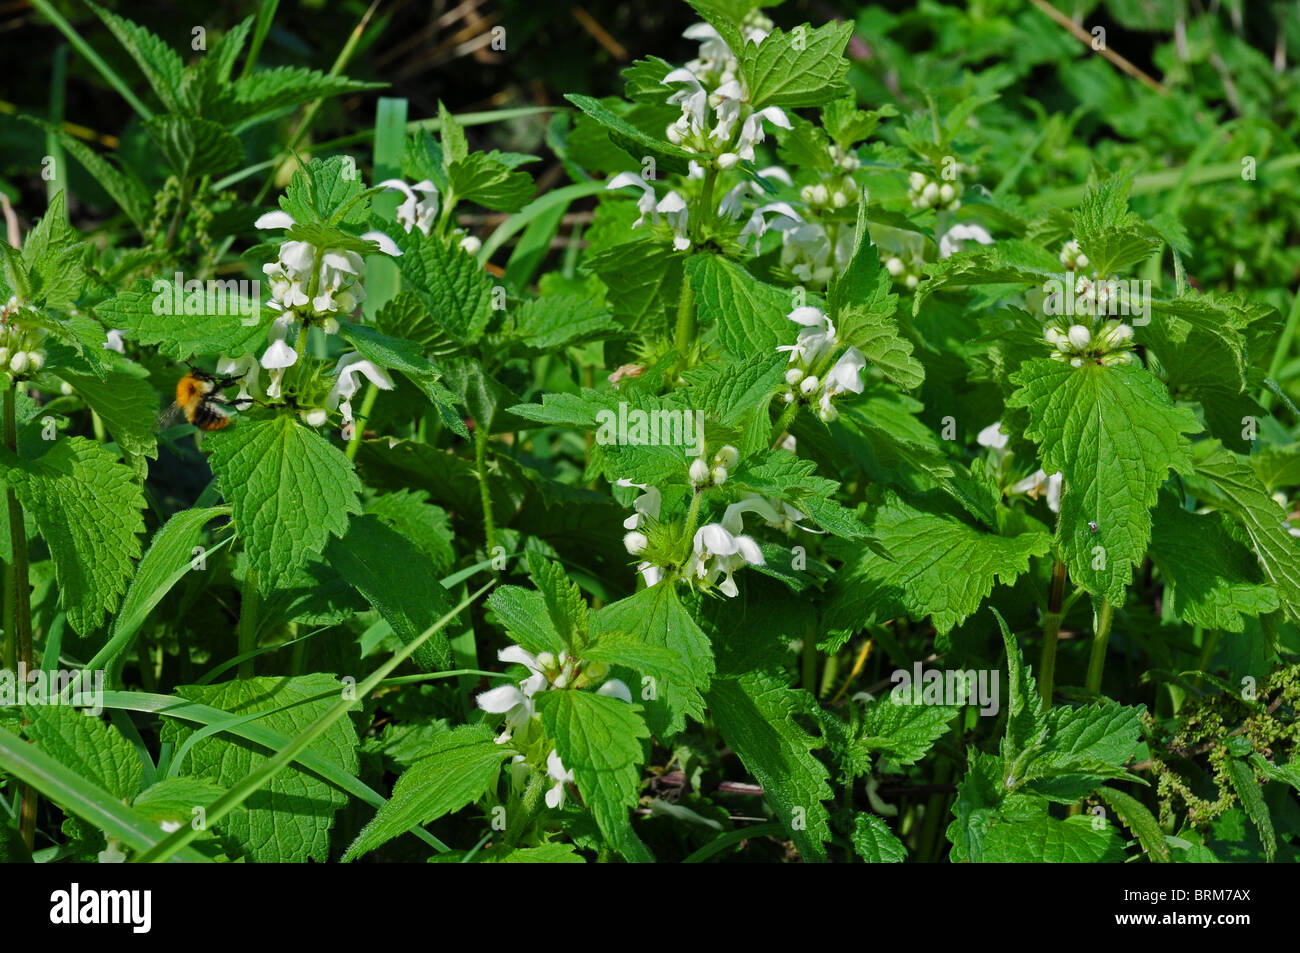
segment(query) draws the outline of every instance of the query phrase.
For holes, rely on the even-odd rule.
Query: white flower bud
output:
[[[908,274],[904,279],[904,284],[907,289],[915,289],[919,284],[919,277],[915,274]]]
[[[728,471],[725,467],[719,466],[715,466],[710,473],[712,483],[719,486],[725,483],[728,477]]]
[[[904,262],[898,257],[889,257],[884,264],[889,274],[896,277],[902,273],[905,269]]]
[[[928,178],[921,172],[912,172],[909,176],[908,181],[910,188],[914,191],[919,192],[923,190],[928,182]]]
[[[719,169],[726,170],[733,169],[739,162],[740,158],[738,154],[734,153],[723,153],[717,157],[717,164]]]
[[[816,392],[820,386],[820,380],[815,376],[808,376],[800,383],[800,390],[803,395],[808,396]]]
[[[797,385],[803,379],[805,372],[797,367],[792,367],[786,371],[784,379],[787,384],[791,386]]]
[[[690,481],[695,485],[700,485],[707,484],[710,480],[710,469],[707,463],[702,459],[696,459],[690,464],[689,475]]]
[[[847,204],[847,198],[842,191],[836,190],[831,196],[831,203],[836,208],[844,208]]]
[[[71,396],[74,392],[72,385],[65,381],[62,381],[60,387],[60,393],[64,396]]]
[[[739,452],[734,446],[728,445],[724,445],[715,456],[715,461],[720,465],[724,467],[731,468],[735,467],[739,459]]]
[[[944,183],[939,190],[939,197],[941,202],[945,204],[951,203],[956,196],[955,189],[951,183]]]
[[[648,544],[648,540],[645,534],[634,531],[626,534],[623,540],[627,552],[632,555],[638,555],[643,552]]]
[[[1051,345],[1058,348],[1062,348],[1067,343],[1067,339],[1057,327],[1047,326],[1044,331],[1044,339]]]
[[[676,123],[668,125],[666,132],[666,136],[669,142],[675,145],[680,145],[682,140],[682,135]]]
[[[812,200],[814,204],[822,205],[827,203],[828,199],[828,191],[825,185],[819,183],[812,188]]]
[[[45,356],[43,352],[35,350],[28,352],[28,356],[30,364],[30,370],[33,372],[39,372],[45,363]]]
[[[828,404],[820,408],[819,412],[819,416],[823,422],[828,424],[834,422],[840,414],[833,404]]]
[[[1076,268],[1085,268],[1089,266],[1090,262],[1089,258],[1081,253],[1076,257],[1075,262]]]
[[[24,373],[27,369],[29,364],[29,358],[27,353],[23,351],[18,351],[12,355],[9,361],[9,368],[13,373],[18,374]]]
[[[327,421],[327,410],[323,408],[315,408],[300,413],[300,416],[307,425],[313,427],[320,427]]]
[[[472,255],[476,255],[481,248],[481,240],[474,236],[466,236],[459,243],[461,249]]]
[[[1071,366],[1075,368],[1079,368],[1083,366],[1084,362],[1083,358],[1079,357],[1072,357],[1070,361]]]
[[[939,187],[935,182],[930,182],[925,185],[921,192],[921,199],[928,205],[933,205],[939,197],[940,191]]]
[[[1084,350],[1091,344],[1091,331],[1085,326],[1076,324],[1070,327],[1068,333],[1068,337],[1071,344],[1077,350]]]
[[[331,317],[326,317],[322,323],[322,329],[325,334],[330,335],[338,333],[340,326],[338,320]]]

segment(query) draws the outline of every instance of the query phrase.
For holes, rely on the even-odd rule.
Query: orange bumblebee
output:
[[[192,367],[176,384],[176,400],[161,417],[161,423],[183,414],[188,422],[203,431],[215,431],[227,427],[231,419],[224,405],[231,403],[222,395],[222,390],[238,382],[238,378],[224,378]]]

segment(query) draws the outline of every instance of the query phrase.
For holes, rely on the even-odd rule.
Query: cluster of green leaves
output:
[[[16,248],[3,243],[0,300],[43,357],[5,376],[0,557],[6,565],[5,665],[105,674],[107,722],[61,705],[8,702],[0,682],[0,786],[21,805],[4,850],[41,860],[687,862],[734,854],[764,860],[901,862],[1292,860],[1299,846],[1295,655],[1300,654],[1300,543],[1289,521],[1300,489],[1299,414],[1277,382],[1298,312],[1292,290],[1229,281],[1224,237],[1181,205],[1199,150],[1167,197],[1143,173],[1147,150],[1104,146],[1043,170],[1027,160],[1068,137],[1080,120],[1053,114],[1036,132],[1014,112],[1013,85],[1035,66],[1069,59],[1059,40],[1026,15],[926,8],[935,47],[905,61],[915,15],[861,14],[900,87],[850,63],[851,22],[754,30],[752,0],[691,0],[734,56],[737,128],[768,123],[753,161],[694,151],[664,131],[682,114],[655,56],[624,70],[625,98],[569,96],[575,110],[555,118],[546,137],[572,182],[535,197],[533,155],[474,148],[449,110],[405,127],[405,103],[381,100],[369,182],[399,179],[436,198],[424,219],[396,215],[398,191],[365,185],[352,155],[297,162],[278,207],[294,220],[281,238],[366,255],[364,307],[337,330],[302,321],[294,390],[242,409],[224,430],[197,434],[191,425],[154,432],[185,363],[261,354],[276,319],[204,289],[182,313],[157,313],[153,279],[230,269],[259,279],[279,240],[253,243],[239,258],[211,240],[249,238],[262,196],[237,196],[253,128],[297,107],[368,86],[301,68],[233,68],[269,25],[251,17],[189,62],[134,22],[95,8],[144,75],[164,112],[133,102],[155,147],[159,168],[119,167],[53,129],[120,206],[136,232],[93,244],[68,224],[62,195]],[[1061,253],[1067,241],[1095,280],[1146,278],[1128,363],[1053,358],[1048,283],[1075,278]],[[298,400],[352,351],[393,377],[357,396],[356,433],[314,424]],[[994,694],[981,700],[886,691],[917,667],[975,674]],[[797,308],[817,308],[826,352],[799,367]],[[1141,93],[1126,96],[1113,130],[1132,139],[1158,116]],[[1099,57],[1064,75],[1080,95],[1118,81]],[[557,241],[573,201],[601,194],[579,236]],[[609,421],[677,421],[678,438],[654,439]],[[917,182],[952,183],[952,199],[917,201]],[[606,189],[606,178],[642,174],[637,191]],[[471,235],[475,207],[506,220]],[[385,232],[400,255],[379,255],[368,230]],[[1189,110],[1198,86],[1170,70]]]

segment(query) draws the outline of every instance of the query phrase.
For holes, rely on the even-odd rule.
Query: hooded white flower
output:
[[[710,587],[716,584],[718,579],[724,577],[718,588],[725,596],[732,597],[738,595],[738,589],[732,577],[733,571],[746,565],[765,565],[765,560],[756,542],[746,535],[734,533],[720,523],[712,523],[699,527],[693,540],[693,554],[687,566],[705,585]]]
[[[336,367],[336,381],[327,398],[327,405],[331,410],[338,409],[342,413],[345,423],[354,422],[350,400],[360,388],[361,384],[356,375],[362,375],[377,387],[384,390],[391,390],[395,386],[387,370],[362,357],[361,353],[353,351],[342,355]]]
[[[670,191],[656,204],[656,211],[665,215],[674,232],[674,248],[680,252],[690,248],[691,242],[687,234],[687,230],[689,211],[687,204],[681,195],[675,191]]]
[[[820,309],[809,306],[804,306],[795,309],[787,315],[788,319],[802,326],[794,345],[778,346],[777,350],[790,352],[790,363],[797,363],[809,368],[833,348],[837,342],[835,326],[829,317]]]
[[[216,367],[217,374],[223,377],[240,377],[240,388],[234,402],[237,404],[253,402],[253,391],[258,387],[260,376],[260,364],[253,354],[249,353],[237,358],[224,357],[219,360]]]
[[[439,193],[437,187],[429,180],[423,180],[410,187],[399,179],[390,179],[377,183],[378,187],[400,191],[406,198],[398,207],[395,214],[396,219],[409,234],[416,227],[425,235],[429,234],[439,211]]]
[[[623,487],[633,487],[642,491],[642,495],[636,498],[633,503],[634,514],[626,519],[623,524],[624,528],[630,530],[636,530],[641,524],[642,517],[648,517],[653,520],[658,520],[662,503],[662,495],[659,489],[648,485],[635,483],[628,479],[622,478],[616,481],[616,485]]]
[[[993,244],[993,238],[985,229],[977,225],[957,224],[950,229],[939,239],[940,257],[947,258],[963,250],[963,242],[972,240],[984,245]]]
[[[298,358],[297,352],[282,339],[278,338],[273,340],[260,359],[260,363],[262,367],[272,372],[271,381],[266,390],[267,396],[274,399],[280,397],[282,379],[286,370],[297,362]]]
[[[981,446],[996,450],[1001,450],[1006,448],[1009,439],[1008,435],[1002,432],[1000,421],[995,422],[982,429],[977,436],[977,443]]]
[[[640,216],[633,227],[638,227],[644,224],[649,216],[652,222],[657,222],[656,204],[657,200],[653,188],[641,177],[631,172],[624,172],[615,176],[606,186],[606,190],[610,190],[629,187],[636,187],[640,189],[642,194],[638,201]]]
[[[123,331],[115,329],[109,329],[106,334],[106,339],[102,346],[106,350],[111,350],[121,354],[125,354]]]
[[[1041,493],[1046,493],[1046,498],[1049,510],[1055,513],[1059,513],[1063,480],[1063,474],[1059,472],[1049,476],[1040,468],[1034,473],[1009,488],[1009,494],[1025,494],[1036,500]]]
[[[572,771],[565,768],[557,752],[553,750],[547,757],[547,774],[555,782],[552,788],[545,793],[545,804],[552,809],[558,809],[563,805],[565,794],[565,784],[574,782],[574,775]]]
[[[833,399],[843,393],[849,392],[859,394],[863,391],[864,385],[861,374],[866,365],[865,356],[855,347],[849,347],[840,357],[823,379],[821,396],[819,402],[819,412],[823,420],[829,423],[838,417],[838,412],[833,406]]]

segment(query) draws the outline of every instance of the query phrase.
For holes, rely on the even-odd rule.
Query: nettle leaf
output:
[[[444,423],[457,434],[469,438],[469,433],[455,407],[460,401],[440,380],[443,372],[421,353],[420,344],[401,338],[391,337],[365,325],[346,323],[341,326],[340,333],[363,357],[385,368],[399,372],[415,385],[438,411]]]
[[[183,284],[178,295],[175,281],[163,279],[142,279],[133,286],[94,306],[95,313],[107,326],[121,330],[142,345],[157,347],[162,354],[182,361],[196,354],[246,354],[264,339],[261,311],[253,307],[254,300],[242,297],[237,281],[216,281],[187,291]]]
[[[220,85],[218,98],[204,105],[204,116],[218,122],[234,125],[240,129],[250,126],[272,113],[318,99],[326,99],[347,93],[382,88],[387,84],[355,81],[342,76],[332,76],[315,70],[296,67],[282,66],[269,69],[261,69],[248,76]],[[209,61],[216,53],[212,51],[208,53]]]
[[[469,154],[463,159],[451,163],[448,169],[452,196],[457,200],[467,200],[493,210],[511,212],[516,212],[532,199],[535,185],[528,173],[514,170],[512,166],[501,160],[500,153],[494,151],[487,153],[479,152]]]
[[[138,230],[144,231],[152,215],[152,201],[148,191],[135,175],[117,166],[107,158],[95,152],[78,139],[62,129],[37,117],[21,116],[23,120],[39,126],[49,134],[56,136],[65,151],[80,163],[129,217]]]
[[[134,570],[132,560],[140,556],[145,501],[135,474],[103,446],[84,437],[60,438],[41,456],[33,460],[19,459],[7,451],[0,453],[0,476],[14,492],[27,513],[31,514],[53,557],[56,580],[69,623],[78,633],[85,634],[101,626],[107,613],[113,612]]]
[[[900,863],[905,861],[907,853],[904,845],[893,833],[883,819],[873,814],[859,813],[854,816],[854,826],[851,838],[856,853],[867,863]]]
[[[1050,280],[1061,280],[1062,274],[1059,260],[1035,244],[1019,240],[1007,240],[957,253],[924,266],[928,278],[917,287],[913,303],[913,315],[918,314],[925,301],[938,291],[979,285],[1033,285],[1041,288]]]
[[[739,756],[746,768],[763,787],[764,795],[788,830],[805,861],[822,863],[826,858],[824,843],[831,838],[828,811],[822,802],[833,799],[826,768],[811,752],[824,744],[822,739],[808,735],[795,721],[795,715],[812,715],[817,705],[805,691],[791,689],[770,673],[753,672],[734,677],[718,677],[708,691],[709,710],[727,745]]]
[[[585,296],[573,294],[544,296],[524,302],[513,314],[514,324],[513,336],[522,344],[538,350],[550,350],[578,343],[587,343],[616,335],[621,330],[605,305]]]
[[[22,730],[40,749],[85,779],[117,798],[127,802],[140,790],[143,774],[142,764],[134,746],[114,726],[66,704],[55,704],[52,698],[50,704],[24,706],[23,713],[28,723]]]
[[[628,811],[638,803],[640,765],[644,759],[641,739],[649,737],[650,732],[639,713],[640,709],[619,699],[583,691],[547,691],[536,696],[536,704],[547,734],[554,740],[557,753],[566,768],[574,773],[578,789],[606,840],[630,861],[646,862],[654,859],[633,830]]]
[[[680,662],[680,669],[657,685],[656,699],[646,701],[646,716],[657,737],[669,737],[684,729],[687,715],[702,723],[704,719],[704,701],[702,693],[707,691],[715,669],[712,647],[707,636],[681,602],[671,585],[659,585],[642,590],[634,595],[605,606],[590,615],[590,633],[599,641],[603,632],[634,632],[644,643],[671,651]],[[688,672],[688,678],[682,679],[680,671]]]
[[[180,178],[185,179],[201,174],[218,175],[240,164],[245,156],[242,143],[224,126],[210,120],[178,115],[161,115],[145,121],[144,125],[166,162]]]
[[[1036,683],[1029,669],[1025,666],[1017,643],[1000,613],[993,609],[993,613],[998,622],[1007,658],[1008,670],[1008,696],[1006,732],[1001,745],[1002,760],[1010,765],[1021,753],[1040,749],[1047,730],[1047,719],[1040,706]]]
[[[336,156],[324,160],[315,159],[295,172],[279,202],[281,208],[291,216],[297,224],[362,225],[367,222],[369,202],[361,198],[364,188],[355,163],[344,157]]]
[[[351,518],[346,534],[339,539],[328,540],[324,560],[375,607],[404,645],[413,642],[453,607],[440,583],[438,569],[430,558],[402,534],[372,515]],[[420,646],[412,657],[417,666],[427,671],[447,669],[451,662],[451,649],[445,638],[435,635]],[[394,566],[401,567],[401,572],[393,572]]]
[[[740,264],[714,254],[696,254],[685,260],[685,274],[696,297],[696,308],[702,325],[715,327],[720,341],[726,350],[737,357],[746,357],[757,351],[772,351],[793,339],[797,327],[785,318],[794,308],[791,292],[763,282],[750,275]]]
[[[866,545],[837,572],[834,592],[827,610],[827,627],[855,629],[874,621],[882,622],[904,613],[917,620],[928,615],[939,633],[947,633],[976,610],[998,582],[1009,584],[1028,569],[1030,557],[1046,555],[1052,542],[1045,532],[1028,532],[1008,537],[977,529],[948,513],[917,508],[890,491],[871,515],[872,538],[889,554],[885,557]]]
[[[454,535],[449,514],[442,508],[429,503],[427,492],[404,489],[372,497],[365,504],[366,513],[375,516],[395,529],[432,559],[439,572],[447,572],[455,561]]]
[[[527,554],[527,563],[529,574],[543,597],[547,613],[564,646],[575,653],[585,641],[588,625],[588,607],[580,589],[558,562],[544,558],[530,550]]]
[[[361,832],[341,859],[346,862],[357,858],[417,826],[424,825],[454,812],[475,801],[487,791],[497,776],[502,762],[515,753],[509,746],[496,744],[486,726],[474,725],[448,730],[435,735],[426,754],[408,768],[396,781],[391,796]]]
[[[588,96],[567,93],[566,98],[603,127],[613,142],[639,162],[645,157],[652,157],[661,171],[682,174],[686,174],[690,163],[696,159],[695,153],[651,135],[633,125],[600,101]]]
[[[676,307],[683,276],[682,257],[668,245],[647,237],[616,245],[587,256],[583,265],[609,288],[608,300],[615,318],[630,332],[648,335],[660,334],[667,325],[665,305]]]
[[[788,33],[776,28],[757,45],[746,43],[742,50],[736,50],[749,95],[749,101],[756,110],[770,106],[795,107],[818,106],[844,95],[848,91],[845,79],[849,64],[842,54],[853,31],[853,23],[829,23],[815,29],[804,23]]]
[[[1150,510],[1170,469],[1183,474],[1191,473],[1191,446],[1185,435],[1201,429],[1191,411],[1173,405],[1163,385],[1141,366],[1102,367],[1091,363],[1077,369],[1062,361],[1034,358],[1010,378],[1019,388],[1007,401],[1009,407],[1028,407],[1031,423],[1025,434],[1039,445],[1043,470],[1064,473],[1058,544],[1073,581],[1121,606],[1135,566],[1143,559],[1150,534]]]
[[[305,563],[311,554],[320,555],[330,536],[343,536],[348,527],[348,515],[360,513],[360,481],[346,455],[312,430],[302,426],[290,417],[282,415],[269,420],[242,421],[227,430],[207,435],[211,465],[225,499],[232,504],[235,527],[245,543],[251,569],[273,586]]]
[[[460,350],[460,345],[452,339],[418,294],[409,290],[401,290],[380,308],[374,318],[374,327],[379,333],[413,342],[418,345],[422,353],[440,356],[456,353]]]
[[[1114,812],[1117,818],[1133,833],[1145,854],[1154,863],[1165,863],[1170,861],[1170,848],[1163,830],[1156,819],[1142,803],[1128,794],[1107,786],[1101,786],[1095,791]]]
[[[173,113],[186,112],[193,105],[181,95],[185,64],[172,46],[142,26],[108,11],[88,0],[88,4],[106,25],[135,61],[161,102]]]
[[[1290,535],[1283,510],[1264,488],[1248,461],[1213,442],[1197,444],[1195,451],[1195,466],[1197,475],[1209,481],[1216,496],[1209,502],[1228,513],[1240,523],[1249,538],[1265,575],[1275,588],[1291,618],[1300,622],[1300,542]]]
[[[273,776],[262,789],[220,822],[218,832],[249,861],[262,863],[322,861],[328,860],[330,833],[336,812],[348,804],[347,794],[295,763]],[[318,673],[292,677],[253,677],[212,685],[179,686],[175,692],[179,697],[224,711],[235,717],[258,715],[256,723],[289,738],[296,737],[337,704],[346,687],[332,674]],[[227,790],[261,767],[273,753],[228,735],[216,734],[194,743],[180,766],[180,776],[195,778]],[[335,721],[306,750],[351,775],[358,771],[357,736],[351,722],[345,718]],[[175,720],[164,720],[160,739],[175,751],[190,738],[194,729]]]
[[[1223,514],[1197,514],[1184,509],[1173,494],[1163,494],[1153,520],[1150,557],[1166,581],[1166,596],[1180,619],[1189,624],[1211,629],[1241,633],[1245,628],[1245,619],[1269,614],[1281,606],[1277,592],[1265,582],[1254,554],[1231,535],[1223,523],[1228,517]]]
[[[548,612],[545,596],[539,591],[516,586],[498,586],[486,600],[486,607],[496,615],[498,621],[510,639],[534,655],[549,652],[557,656],[565,647]]]
[[[417,229],[407,233],[399,233],[395,240],[404,253],[397,261],[407,290],[414,292],[452,338],[462,344],[473,344],[481,338],[492,315],[492,283],[476,259],[456,245],[433,234],[425,236]]]
[[[1078,863],[1119,862],[1124,858],[1122,842],[1110,824],[1099,830],[1093,827],[1091,817],[1077,816],[1060,820],[1044,814],[1030,820],[992,824],[984,835],[982,861],[990,863]]]
[[[860,730],[854,744],[867,751],[879,752],[901,766],[913,764],[925,755],[939,738],[948,732],[950,724],[961,710],[957,707],[929,704],[896,701],[892,695],[888,698],[882,698],[863,707]],[[913,690],[919,693],[923,686],[913,686]]]
[[[1131,178],[1116,175],[1091,188],[1074,213],[1073,224],[1074,237],[1098,274],[1108,276],[1146,260],[1160,247],[1163,238],[1128,208],[1128,200]]]
[[[158,451],[154,431],[157,415],[157,396],[143,369],[128,361],[117,361],[102,380],[92,375],[75,374],[59,367],[54,372],[70,385],[92,410],[97,413],[138,477],[142,479],[148,474],[148,459],[157,459]]]
[[[1134,778],[1125,769],[1137,750],[1140,738],[1142,709],[1135,707],[1127,707],[1108,699],[1085,707],[1061,707],[1051,709],[1047,715],[1047,734],[1041,750],[1015,768],[1017,783],[1030,782],[1029,788],[1061,803],[1071,803],[1110,778]]]

